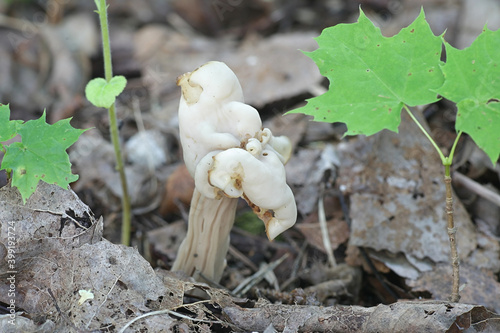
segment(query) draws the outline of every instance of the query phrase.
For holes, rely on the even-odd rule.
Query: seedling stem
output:
[[[453,209],[453,202],[450,167],[452,163],[453,157],[457,144],[462,133],[460,130],[454,142],[449,156],[447,157],[443,154],[435,142],[429,134],[412,113],[406,105],[403,107],[435,148],[437,151],[445,168],[445,173],[444,180],[446,192],[446,200],[445,209],[447,217],[447,230],[449,237],[452,267],[452,292],[449,300],[453,302],[458,302],[460,298],[459,291],[460,282],[459,273],[459,260],[456,239],[456,233],[457,229],[454,224]]]
[[[123,160],[121,152],[115,107],[115,102],[108,109],[110,125],[111,138],[115,153],[116,161],[116,170],[119,172],[122,189],[122,220],[121,243],[125,245],[130,245],[131,219],[131,214],[130,199],[128,193],[127,184]],[[110,47],[109,34],[107,15],[107,6],[105,0],[100,0],[100,3],[96,1],[98,15],[99,14],[102,36],[105,79],[109,83],[113,77],[112,70],[111,51]]]

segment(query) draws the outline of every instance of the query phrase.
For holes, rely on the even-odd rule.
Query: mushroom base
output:
[[[234,223],[238,199],[223,197],[219,199],[212,199],[205,196],[196,189],[194,189],[189,216],[188,228],[186,237],[181,244],[175,261],[171,269],[173,271],[182,271],[189,275],[194,277],[197,281],[206,282],[219,282],[226,264],[225,258],[229,247],[229,239],[230,231]]]

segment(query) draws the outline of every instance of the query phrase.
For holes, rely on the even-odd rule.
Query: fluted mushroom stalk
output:
[[[229,234],[234,222],[238,197],[244,198],[254,211],[265,222],[267,236],[271,240],[295,223],[297,214],[296,204],[291,189],[287,186],[284,165],[291,156],[291,143],[286,137],[274,137],[269,129],[263,129],[261,119],[256,109],[243,103],[243,94],[238,80],[233,72],[222,62],[209,62],[192,72],[184,74],[177,79],[182,91],[179,109],[179,127],[184,159],[188,170],[195,180],[195,187],[190,210],[187,235],[180,248],[172,270],[183,271],[199,280],[219,282],[225,266],[225,258],[229,244]]]

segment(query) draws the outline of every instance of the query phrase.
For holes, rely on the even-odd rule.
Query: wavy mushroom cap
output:
[[[244,100],[242,89],[238,79],[232,70],[224,63],[216,61],[210,61],[191,72],[184,74],[178,78],[177,83],[182,88],[182,92],[188,104],[196,103],[201,100],[201,102],[217,101],[219,103],[223,103],[227,101],[236,101],[243,102]]]

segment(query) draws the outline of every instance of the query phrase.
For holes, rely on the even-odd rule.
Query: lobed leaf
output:
[[[10,110],[9,105],[0,104],[0,142],[8,141],[14,137],[17,133],[18,128],[22,121],[16,120],[10,120]]]
[[[333,122],[345,122],[348,128],[347,135],[363,134],[372,135],[383,129],[387,129],[397,132],[401,119],[400,113],[404,104],[412,106],[430,103],[438,100],[435,90],[441,86],[444,80],[440,67],[442,41],[440,37],[433,34],[426,20],[423,10],[413,23],[393,37],[384,37],[361,10],[358,23],[348,24],[341,24],[325,29],[317,39],[319,49],[306,54],[314,60],[323,75],[329,79],[330,85],[328,92],[320,96],[308,100],[307,105],[291,112],[312,115],[316,121]]]
[[[125,77],[121,76],[115,76],[108,82],[102,78],[97,78],[90,80],[85,89],[86,98],[94,105],[98,107],[110,108],[115,101],[117,96],[123,91],[126,85],[127,81]]]
[[[46,123],[45,111],[42,116],[36,120],[31,120],[19,126],[18,133],[22,137],[22,142],[16,142],[5,147],[6,151],[1,165],[1,169],[12,170],[12,185],[18,188],[22,196],[24,203],[36,189],[37,185],[40,180],[50,184],[55,184],[65,189],[70,183],[76,181],[79,177],[71,173],[71,164],[66,149],[70,147],[79,137],[86,130],[75,129],[69,123],[70,119],[64,119],[52,125]]]
[[[494,165],[500,156],[500,37],[500,30],[492,31],[486,28],[468,48],[461,50],[454,48],[450,44],[445,43],[447,57],[446,62],[442,67],[445,78],[443,86],[436,90],[441,95],[457,104],[457,115],[455,127],[458,131],[462,131],[468,134],[480,148],[484,150]]]

